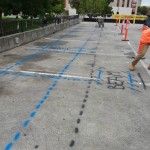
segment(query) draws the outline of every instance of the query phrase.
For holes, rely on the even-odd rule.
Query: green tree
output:
[[[115,0],[105,0],[105,4],[103,14],[112,14],[113,13],[112,9],[113,8],[109,6],[110,3],[114,1]]]
[[[6,11],[8,7],[9,0],[0,0],[0,19],[2,19],[2,13]]]
[[[113,2],[113,0],[70,0],[71,7],[72,7],[76,8],[78,13],[80,14],[81,13],[88,14],[91,18],[92,14],[102,14],[100,15],[107,14],[112,14],[112,10],[111,12],[112,8],[110,7],[109,6],[110,2]]]
[[[30,16],[32,20],[33,17],[37,17],[37,15],[44,15],[45,14],[45,10],[44,6],[45,0],[22,0],[22,5],[21,9],[23,16]],[[46,4],[45,5],[46,7]]]
[[[52,13],[58,14],[63,12],[64,10],[64,0],[0,0],[0,18],[2,18],[2,13],[4,12],[5,15],[7,15],[11,14],[18,15],[21,11],[23,15],[25,17],[31,17],[31,20],[34,17],[41,16],[45,16],[45,14],[54,14]]]
[[[18,19],[18,16],[19,12],[20,14],[21,8],[21,0],[9,0],[7,6],[7,7],[4,12],[4,14],[5,16],[13,14],[14,16],[15,14]]]
[[[64,12],[64,0],[53,0],[51,6],[51,12],[50,10],[51,13],[60,14],[63,12]]]
[[[143,7],[138,7],[138,11],[137,11],[139,14],[146,15],[148,11],[148,8],[145,6],[141,6]]]
[[[23,15],[27,16],[31,16],[31,18],[36,17],[38,15],[43,16],[47,13],[51,14],[54,13],[58,14],[63,12],[64,10],[64,1],[62,0],[22,0],[22,11]]]

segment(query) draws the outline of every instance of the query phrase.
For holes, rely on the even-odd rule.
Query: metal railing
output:
[[[75,16],[64,16],[53,18],[38,19],[28,20],[0,20],[0,37],[13,34],[21,32],[27,31],[38,28],[46,26],[50,24],[56,23],[54,24],[64,23],[64,22],[76,19],[80,18],[79,17],[78,15],[73,15]]]

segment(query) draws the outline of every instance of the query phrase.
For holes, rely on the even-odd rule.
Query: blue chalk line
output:
[[[44,101],[46,101],[48,97],[47,92],[48,94],[49,90],[52,91],[56,86],[58,83],[58,82],[62,77],[62,76],[64,73],[74,61],[79,55],[82,51],[83,49],[91,38],[92,36],[95,32],[96,28],[95,29],[93,32],[82,47],[81,47],[71,61],[63,68],[58,77],[57,76],[54,82],[48,90],[48,92],[47,90],[45,95],[36,106],[34,111],[35,113],[36,115],[37,110],[44,104],[42,103],[41,102],[44,98]],[[5,150],[11,150],[11,149],[13,145],[21,136],[21,134],[20,133],[16,133],[13,139],[13,142],[10,142],[9,145],[8,143],[4,149]],[[24,121],[23,126],[24,128],[28,126],[31,120],[30,119],[33,118],[34,114],[33,112],[32,114],[31,112],[30,117],[31,118]],[[14,67],[15,67],[16,63],[14,66],[13,64],[13,67],[12,66],[8,68],[4,69],[6,70],[1,72],[5,72],[9,70],[9,69]],[[32,57],[38,53],[39,51],[29,56],[30,57]],[[20,62],[25,62],[23,61],[28,60],[28,57],[24,59]],[[0,71],[0,75],[2,74]],[[43,49],[42,50],[43,52]]]

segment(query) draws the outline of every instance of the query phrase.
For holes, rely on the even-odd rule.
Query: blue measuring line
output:
[[[22,127],[25,128],[28,126],[31,121],[31,119],[35,117],[37,112],[48,98],[51,92],[57,85],[59,80],[63,77],[62,76],[66,70],[68,70],[70,65],[71,65],[81,52],[83,49],[83,47],[85,47],[89,40],[92,36],[94,34],[94,31],[92,35],[90,35],[90,36],[85,43],[78,51],[70,62],[64,67],[59,75],[55,80],[48,90],[47,91],[43,98],[40,101],[35,107],[35,109],[32,113],[31,111],[30,118],[27,119],[23,122]],[[7,146],[3,149],[6,150],[11,150],[11,149],[16,141],[18,141],[19,138],[21,138],[21,133],[19,132],[15,134],[12,141],[6,145]],[[97,29],[93,30],[95,31]]]
[[[42,53],[48,49],[49,48],[53,46],[54,45],[55,45],[60,41],[71,32],[72,32],[78,28],[76,26],[76,28],[70,31],[68,31],[70,32],[66,34],[60,37],[60,38],[53,42],[41,49],[37,51],[23,59],[17,62],[11,66],[10,66],[4,70],[0,72],[0,76],[4,74],[5,74],[5,72],[17,66],[18,65],[22,64],[28,60],[32,59],[34,57],[38,54]]]
[[[128,75],[128,76],[130,83],[130,88],[131,90],[135,90],[134,87],[134,83],[133,76],[130,72],[129,70]]]
[[[100,82],[102,71],[100,68],[98,71],[98,75],[97,84],[100,84]]]

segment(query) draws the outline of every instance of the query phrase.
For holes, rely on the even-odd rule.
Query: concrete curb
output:
[[[73,20],[59,24],[53,24],[43,27],[29,31],[19,33],[7,36],[1,37],[0,38],[0,52],[3,52],[14,48],[22,45],[27,43],[38,39],[53,33],[56,32],[57,32],[70,27],[71,26],[78,24],[80,22],[79,19],[74,19],[76,20]]]

